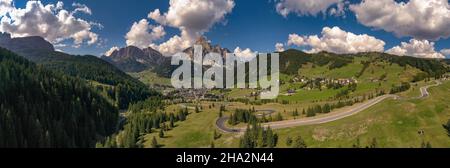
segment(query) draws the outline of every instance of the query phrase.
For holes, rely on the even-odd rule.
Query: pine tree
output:
[[[257,133],[257,142],[256,140],[257,147],[262,148],[266,146],[266,139],[265,139],[266,137],[264,131],[264,129],[259,129]]]
[[[277,119],[275,120],[279,121],[282,121],[283,119],[282,115],[279,113],[277,115]]]
[[[174,118],[172,114],[170,117],[170,127],[173,129],[175,127],[174,122]]]
[[[296,148],[307,148],[307,146],[305,142],[301,136],[297,136],[297,138],[295,140],[293,147]]]
[[[213,135],[213,139],[216,140],[220,138],[221,136],[219,133],[218,134],[216,130],[214,130]]]
[[[377,148],[378,146],[378,144],[376,138],[373,138],[369,146],[369,148]]]
[[[164,138],[164,133],[163,129],[160,129],[159,136],[160,138]]]
[[[450,118],[445,125],[442,126],[444,127],[446,131],[448,136],[450,137]]]
[[[291,146],[293,142],[292,138],[291,137],[287,137],[286,140],[286,144],[287,146]]]
[[[158,148],[159,146],[157,141],[155,137],[153,137],[151,145],[152,148]]]
[[[360,141],[360,140],[358,137],[355,144],[353,144],[353,148],[361,148]]]
[[[312,117],[316,115],[316,113],[315,109],[311,108],[308,108],[306,116],[308,117]]]
[[[199,107],[197,105],[195,108],[195,113],[199,113],[200,111]]]

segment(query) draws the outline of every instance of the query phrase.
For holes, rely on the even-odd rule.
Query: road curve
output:
[[[436,82],[436,84],[430,85],[425,86],[420,88],[421,96],[419,97],[416,98],[418,99],[425,98],[429,96],[431,94],[428,91],[429,88],[438,86],[442,84],[442,82],[438,80],[434,81]]]
[[[294,127],[299,126],[314,125],[326,123],[338,120],[354,115],[371,107],[379,103],[388,98],[399,99],[400,97],[396,95],[383,95],[359,104],[346,108],[338,109],[334,112],[316,117],[291,120],[280,121],[276,122],[264,123],[263,126],[266,127],[270,126],[273,129],[278,129]],[[244,132],[247,128],[228,128],[225,124],[229,117],[220,117],[216,122],[216,126],[220,131],[228,133],[233,133]],[[416,99],[426,98],[430,95],[428,91],[429,88],[442,84],[440,81],[436,81],[436,84],[432,85],[425,86],[420,88],[421,96],[417,97]]]

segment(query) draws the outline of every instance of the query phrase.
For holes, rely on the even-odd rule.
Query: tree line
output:
[[[62,72],[70,76],[92,81],[96,81],[102,84],[113,86],[106,88],[99,87],[100,91],[105,90],[109,90],[108,98],[112,99],[120,109],[126,109],[130,103],[134,103],[138,101],[144,100],[151,96],[159,95],[159,93],[153,90],[148,88],[145,84],[121,71],[109,63],[94,56],[75,56],[64,54],[62,55],[56,55],[45,61],[39,61],[39,64],[43,65],[47,68],[58,72]]]
[[[123,130],[113,137],[107,138],[103,141],[97,142],[97,147],[129,148],[140,148],[144,147],[145,139],[145,135],[153,132],[159,129],[159,134],[160,138],[164,138],[164,132],[172,129],[176,127],[175,123],[180,121],[184,121],[189,113],[187,108],[180,109],[177,113],[169,113],[165,112],[165,105],[162,99],[158,97],[153,97],[144,101],[131,104],[128,110],[127,122],[124,126]]]
[[[273,148],[277,146],[278,140],[278,135],[272,131],[273,130],[269,127],[267,128],[263,128],[259,123],[255,122],[256,123],[249,124],[244,134],[240,140],[239,145],[240,148],[265,148],[265,147],[269,148]]]
[[[48,70],[29,61],[11,52],[0,48],[0,147],[25,148],[37,148],[41,147],[62,148],[94,147],[99,137],[104,137],[111,134],[115,131],[118,119],[118,110],[104,98],[88,85],[85,81],[56,72]]]
[[[402,85],[396,86],[395,85],[391,88],[390,93],[391,94],[393,94],[403,92],[409,90],[411,87],[410,83],[406,82],[404,82],[402,83],[400,84]]]

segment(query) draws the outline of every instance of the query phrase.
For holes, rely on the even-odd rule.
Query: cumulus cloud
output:
[[[411,0],[407,2],[399,2],[392,0],[365,0],[359,4],[350,5],[350,9],[355,13],[358,21],[364,25],[367,26],[391,32],[400,37],[412,37],[416,39],[421,39],[436,40],[442,38],[446,38],[450,37],[450,8],[448,0]]]
[[[111,48],[102,55],[109,56],[111,56],[113,52],[118,51],[119,51],[120,48],[116,46],[115,46]]]
[[[11,11],[14,8],[12,7],[13,5],[12,3],[14,2],[11,0],[0,0],[0,17]]]
[[[249,60],[255,57],[259,53],[257,52],[253,52],[251,49],[247,48],[243,50],[239,47],[238,47],[234,49],[234,52],[235,56],[241,58],[245,60]]]
[[[301,46],[305,44],[305,39],[297,34],[290,34],[288,38],[288,46],[294,45],[299,46]]]
[[[285,51],[284,44],[282,43],[276,43],[275,46],[275,48],[277,52],[281,52]]]
[[[347,32],[342,30],[338,27],[328,28],[330,27],[324,27],[321,34],[321,38],[317,35],[307,36],[300,36],[296,34],[289,34],[288,45],[305,46],[312,48],[306,52],[315,53],[322,51],[325,51],[342,54],[347,53],[372,52],[370,51],[383,52],[385,43],[385,42],[372,36],[365,34],[357,35],[351,32]]]
[[[151,44],[150,47],[157,50],[166,56],[170,56],[177,53],[178,52],[182,51],[187,48],[191,47],[193,44],[190,40],[184,39],[184,38],[177,35],[175,35],[165,42],[162,43],[158,45],[156,44]]]
[[[342,0],[280,0],[280,1],[276,3],[276,9],[278,13],[285,17],[287,17],[290,13],[294,13],[300,16],[315,16],[321,13],[325,15],[329,9],[331,15],[342,15],[344,12],[344,8],[345,2]],[[335,7],[331,7],[335,5],[337,6]]]
[[[158,40],[162,38],[166,33],[163,27],[162,26],[158,26],[150,25],[148,21],[145,19],[143,19],[138,22],[134,22],[129,32],[125,35],[127,45],[130,46],[130,45],[138,47],[143,48],[149,47],[155,40]]]
[[[231,12],[235,5],[234,0],[207,0],[209,1],[201,0],[170,0],[169,4],[169,8],[167,12],[161,13],[160,9],[156,9],[148,14],[148,18],[163,26],[167,26],[176,28],[180,30],[181,34],[172,36],[169,40],[158,45],[147,40],[146,42],[139,42],[145,44],[150,44],[151,47],[158,50],[165,55],[172,55],[185,49],[193,45],[193,44],[197,38],[210,30],[216,23],[225,23],[225,16]],[[139,40],[145,40],[144,38]]]
[[[154,20],[162,25],[165,25],[177,28],[181,30],[181,34],[192,40],[196,39],[199,36],[206,32],[215,24],[224,20],[226,14],[231,12],[235,5],[234,0],[207,0],[209,1],[201,0],[170,0],[170,6],[167,13],[161,14],[159,9],[149,13],[148,17]]]
[[[91,10],[85,5],[75,3],[72,5],[76,8],[71,12],[63,9],[63,3],[59,2],[56,4],[50,4],[44,5],[39,1],[27,1],[25,8],[16,8],[12,0],[0,0],[0,31],[10,33],[13,37],[36,36],[41,36],[52,43],[56,44],[69,39],[73,39],[75,47],[79,47],[82,43],[86,42],[90,45],[96,43],[99,39],[98,34],[91,31],[92,25],[90,22],[74,16],[75,13],[82,12],[86,14],[92,14]]]
[[[444,55],[449,56],[450,56],[450,49],[442,49],[440,52]]]
[[[412,39],[408,42],[410,43],[402,42],[400,46],[396,46],[386,51],[388,53],[401,56],[412,56],[422,58],[445,58],[445,56],[444,55],[440,53],[435,51],[434,45],[435,43],[434,42],[430,42],[427,40],[420,40]]]

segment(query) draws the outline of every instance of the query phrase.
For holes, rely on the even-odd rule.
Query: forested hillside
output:
[[[98,139],[111,134],[115,131],[118,119],[118,113],[117,109],[82,80],[48,70],[29,61],[11,52],[0,48],[0,147],[18,147],[22,148],[31,147],[93,147]]]
[[[342,67],[353,61],[353,57],[348,57],[341,55],[334,54],[332,53],[322,52],[315,54],[308,54],[298,50],[292,49],[280,53],[280,72],[291,75],[297,74],[299,69],[306,63],[314,63],[315,65],[322,66],[329,64],[329,69],[333,69]]]
[[[397,64],[403,67],[407,65],[418,69],[426,73],[427,77],[437,77],[443,75],[448,69],[440,60],[432,59],[423,59],[414,57],[404,56],[397,56],[384,53],[374,53],[344,54],[338,54],[323,52],[312,54],[305,53],[301,51],[293,49],[291,49],[280,53],[280,71],[285,74],[292,75],[298,74],[299,69],[304,65],[311,62],[315,66],[327,66],[330,70],[343,67],[353,62],[355,57],[365,57],[369,59],[366,63],[367,65],[373,63],[386,61],[392,64]]]
[[[63,56],[67,54],[54,52],[57,54],[61,55],[63,57],[55,56],[49,61],[43,60],[39,63],[50,69],[63,72],[68,75],[88,80],[96,81],[100,83],[113,86],[114,87],[104,87],[100,90],[108,90],[108,96],[115,101],[119,108],[124,109],[131,103],[144,100],[150,96],[157,95],[156,91],[150,89],[141,82],[123,72],[109,63],[94,56]],[[98,89],[101,86],[97,86]],[[51,53],[49,53],[50,57]]]
[[[103,84],[109,85],[109,87],[97,86],[98,89],[103,92],[106,90],[107,94],[102,94],[115,103],[119,108],[124,109],[131,103],[147,99],[148,97],[157,93],[148,89],[143,83],[133,78],[120,70],[108,62],[94,56],[77,56],[71,55],[61,52],[55,51],[53,45],[41,37],[36,36],[17,38],[13,38],[8,34],[2,33],[0,36],[0,47],[3,47],[16,53],[39,65],[43,65],[48,69],[67,74],[71,76],[97,82]]]

